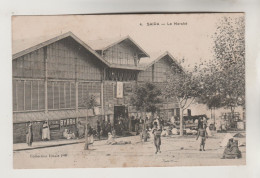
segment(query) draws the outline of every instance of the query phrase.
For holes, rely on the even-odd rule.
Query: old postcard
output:
[[[13,123],[13,168],[18,169],[71,168],[147,167],[208,166],[246,165],[245,74],[245,22],[244,13],[179,13],[177,14],[129,14],[37,16],[12,16],[12,53]]]

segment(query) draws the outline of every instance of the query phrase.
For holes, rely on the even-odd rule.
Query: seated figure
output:
[[[230,138],[225,149],[223,155],[222,159],[237,159],[242,157],[241,152],[238,147],[238,141],[233,139],[232,137],[231,140]]]

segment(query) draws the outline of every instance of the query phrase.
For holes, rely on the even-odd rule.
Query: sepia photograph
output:
[[[12,16],[12,81],[13,169],[90,168],[159,167],[200,166],[235,166],[246,165],[246,144],[245,49],[245,13],[185,13],[149,14],[111,14],[89,15],[50,15],[26,16],[18,15]]]

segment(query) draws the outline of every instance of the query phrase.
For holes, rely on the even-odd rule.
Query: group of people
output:
[[[241,152],[238,147],[238,141],[233,138],[230,138],[226,146],[223,154],[222,159],[228,159],[241,158],[242,156]],[[206,119],[200,118],[198,121],[198,128],[196,140],[200,139],[199,140],[199,151],[205,151],[206,138],[207,139],[209,135],[209,134],[207,130],[208,128]],[[161,144],[161,137],[162,131],[163,125],[162,127],[162,122],[160,122],[160,119],[156,118],[153,123],[153,127],[152,132],[154,136],[154,143],[156,151],[155,154],[159,153],[161,152],[160,148]],[[145,131],[143,132],[146,132],[146,128]]]
[[[108,121],[102,120],[102,122],[97,121],[97,127],[95,131],[88,123],[86,126],[78,122],[76,130],[76,134],[69,129],[65,129],[63,133],[63,137],[67,139],[81,138],[84,137],[88,140],[88,145],[93,144],[94,140],[94,135],[98,135],[97,136],[99,140],[102,135],[108,138],[107,143],[112,144],[116,143],[115,140],[117,134],[116,130],[112,125],[108,119]],[[147,117],[144,119],[136,119],[138,123],[136,121],[135,130],[138,134],[140,130],[140,135],[141,139],[145,142],[149,139],[149,131],[153,136],[153,140],[155,148],[155,154],[161,153],[161,137],[164,123],[162,119],[157,116],[152,121]],[[203,119],[199,119],[197,123],[198,123],[198,128],[196,140],[200,139],[199,140],[199,151],[205,151],[205,147],[206,141],[209,135],[207,129],[207,120]],[[241,153],[238,147],[238,142],[232,138],[229,139],[224,151],[222,158],[241,158]],[[29,122],[27,126],[26,135],[26,142],[28,146],[32,146],[33,141],[33,137],[32,122]],[[50,129],[47,121],[42,126],[42,140],[45,141],[50,140]]]
[[[158,125],[162,126],[164,125],[164,121],[163,118],[159,117],[160,116],[150,117],[146,116],[143,118],[140,116],[131,116],[131,126],[130,130],[133,132],[136,132],[138,134],[143,131],[143,130],[148,129],[148,130],[153,128],[154,126],[154,120],[155,120],[160,124]]]
[[[98,139],[100,140],[101,138],[101,136],[106,137],[107,137],[109,132],[110,134],[114,128],[113,127],[109,119],[108,121],[102,120],[101,124],[100,121],[97,121],[97,126],[96,130]]]
[[[73,132],[69,129],[65,129],[63,133],[63,137],[67,139],[75,139],[76,137],[74,132]]]
[[[26,131],[26,142],[28,146],[32,146],[33,140],[33,133],[32,122],[28,122],[28,123]],[[46,141],[50,140],[50,129],[48,124],[47,121],[45,121],[42,127],[41,132],[42,137],[42,141]]]

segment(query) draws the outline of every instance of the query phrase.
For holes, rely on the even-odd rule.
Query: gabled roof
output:
[[[141,59],[141,65],[143,65],[145,69],[147,69],[151,66],[156,63],[164,57],[168,55],[174,64],[175,63],[182,71],[186,71],[184,69],[172,55],[167,51],[165,52],[159,56],[157,55],[158,57],[155,58],[150,60],[151,59],[147,59],[145,60]]]
[[[76,42],[82,46],[87,50],[89,51],[96,57],[101,61],[108,66],[110,66],[110,63],[103,59],[98,53],[85,43],[81,40],[75,35],[71,32],[68,32],[63,34],[50,39],[44,42],[40,43],[36,45],[21,51],[17,53],[13,54],[13,59],[15,59],[29,53],[39,49],[55,42],[63,39],[69,37],[73,38]]]
[[[102,39],[93,41],[89,41],[88,43],[93,49],[97,51],[99,50],[103,51],[115,45],[124,41],[127,41],[128,40],[141,51],[143,55],[142,57],[149,57],[149,55],[134,41],[130,36],[126,36],[124,37],[120,37],[108,39]]]
[[[43,36],[32,37],[24,39],[25,38],[21,39],[13,39],[12,42],[12,54],[15,54],[31,47],[34,46],[38,45],[38,44],[46,41],[53,38],[58,36],[61,35],[60,33],[58,34],[50,34],[46,35],[46,34]]]

